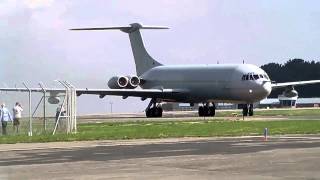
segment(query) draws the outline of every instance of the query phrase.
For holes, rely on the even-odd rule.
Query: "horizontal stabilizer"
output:
[[[77,31],[86,30],[120,30],[124,32],[129,33],[133,32],[139,29],[169,29],[168,27],[158,26],[144,26],[138,23],[132,23],[134,24],[130,24],[130,26],[126,26],[112,27],[106,27],[90,28],[74,28],[69,30],[79,30]]]

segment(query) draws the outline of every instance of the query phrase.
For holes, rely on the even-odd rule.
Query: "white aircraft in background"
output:
[[[130,96],[137,97],[141,97],[141,101],[151,97],[151,100],[145,111],[147,117],[162,117],[162,113],[161,102],[180,102],[193,104],[198,103],[202,104],[198,110],[199,116],[215,116],[215,103],[224,102],[243,104],[243,116],[253,115],[253,103],[261,100],[265,98],[271,93],[272,89],[279,88],[284,88],[284,95],[288,97],[292,97],[297,95],[297,91],[294,90],[294,86],[310,84],[320,83],[320,80],[300,81],[296,82],[278,83],[272,83],[266,72],[257,66],[249,64],[223,64],[201,65],[164,65],[158,62],[151,57],[146,50],[140,33],[140,29],[169,29],[166,27],[142,26],[141,24],[134,23],[129,26],[119,27],[88,28],[70,29],[73,30],[120,30],[128,34],[130,40],[135,62],[137,75],[129,76],[115,76],[110,79],[108,83],[109,89],[76,89],[77,95],[88,94],[98,95],[102,98],[108,95],[122,96],[124,99]],[[65,89],[55,89],[44,89],[50,93],[49,103],[59,103],[59,99],[57,95],[65,92]],[[25,88],[0,88],[0,91],[29,91]],[[34,92],[42,92],[42,88],[29,88]]]

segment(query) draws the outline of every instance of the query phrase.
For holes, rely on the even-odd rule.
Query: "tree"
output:
[[[273,63],[266,64],[260,67],[269,75],[271,80],[279,83],[282,82],[303,81],[304,80],[320,80],[320,62],[310,61],[305,61],[302,59],[292,59],[283,64]],[[300,97],[320,97],[320,84],[316,84],[312,85],[308,85],[300,86],[295,88],[298,92]],[[276,97],[284,91],[283,89],[278,89],[273,91],[269,97]]]

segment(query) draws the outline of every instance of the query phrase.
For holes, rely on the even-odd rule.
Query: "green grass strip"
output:
[[[254,114],[254,116],[264,116],[266,117],[271,116],[284,117],[303,116],[319,116],[320,118],[320,109],[267,109],[255,109]],[[216,115],[217,117],[221,117],[232,116],[232,113],[237,113],[235,114],[241,115],[242,114],[242,110],[236,110],[232,111],[217,111]]]
[[[294,120],[258,121],[206,121],[200,120],[198,121],[186,121],[164,122],[140,122],[118,123],[105,123],[85,124],[81,124],[78,126],[79,132],[76,134],[71,134],[67,135],[62,133],[54,135],[49,134],[35,135],[31,137],[24,135],[18,135],[0,136],[0,143],[10,143],[33,142],[43,142],[66,141],[100,140],[136,139],[168,138],[169,137],[208,137],[233,136],[262,135],[264,128],[269,128],[269,135],[292,134],[316,134],[320,133],[320,120]]]

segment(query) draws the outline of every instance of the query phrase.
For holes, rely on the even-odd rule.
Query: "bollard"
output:
[[[264,128],[264,141],[267,141],[268,137],[268,128]]]

